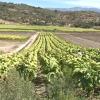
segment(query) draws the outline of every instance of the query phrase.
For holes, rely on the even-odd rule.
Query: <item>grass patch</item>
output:
[[[79,28],[69,27],[55,26],[45,26],[33,25],[35,26],[29,25],[19,25],[21,24],[14,25],[10,25],[0,24],[0,31],[30,31],[28,32],[37,31],[43,31],[56,32],[100,32],[100,30],[98,30],[90,28],[86,29],[84,28]]]
[[[0,40],[9,40],[20,41],[24,41],[28,39],[30,37],[26,35],[11,34],[0,34]]]

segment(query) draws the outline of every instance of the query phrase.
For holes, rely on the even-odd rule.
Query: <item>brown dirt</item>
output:
[[[19,31],[21,32],[17,31],[19,32],[15,31],[0,31],[0,34],[15,34],[22,35],[26,35],[30,36],[34,34],[34,32],[29,32]]]
[[[86,47],[96,48],[100,48],[100,33],[59,33],[55,35],[60,36],[58,37],[63,38],[65,40],[73,43],[76,44]]]
[[[19,46],[23,44],[23,42],[13,41],[4,40],[0,40],[0,51],[5,52],[5,53],[8,52],[12,51],[18,47]]]
[[[0,47],[12,46],[13,45],[18,45],[24,42],[15,41],[7,40],[0,40]]]
[[[8,53],[14,51],[18,49],[19,50],[18,48],[20,48],[26,44],[26,42],[30,41],[29,42],[31,42],[29,43],[30,45],[32,41],[33,44],[33,42],[35,33],[31,32],[0,32],[0,34],[18,34],[31,36],[31,37],[28,41],[24,42],[15,41],[11,40],[0,40],[0,51],[6,53]]]
[[[90,40],[97,42],[99,42],[100,44],[100,33],[96,33],[98,32],[94,33],[71,33],[72,36],[73,34],[73,36],[82,38]]]

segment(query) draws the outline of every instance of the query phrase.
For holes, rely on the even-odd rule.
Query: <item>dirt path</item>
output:
[[[28,49],[32,45],[36,38],[37,38],[38,34],[34,34],[26,42],[19,42],[17,43],[17,42],[16,43],[15,42],[14,43],[12,41],[5,41],[3,40],[1,41],[2,44],[5,44],[0,46],[0,51],[4,52],[4,53],[13,54],[13,53],[16,53],[22,50],[23,49],[25,48]],[[6,45],[5,45],[6,44]]]
[[[58,34],[56,35],[62,38],[67,41],[80,45],[86,47],[96,48],[100,48],[100,43],[95,41],[83,38],[75,36],[76,35],[66,34]],[[85,34],[85,33],[84,32],[84,34]],[[95,34],[95,33],[94,32],[94,34]]]
[[[38,35],[39,34],[35,34],[33,35],[28,39],[30,40],[28,40],[23,44],[13,51],[10,52],[12,53],[16,53],[20,51],[25,48],[28,49],[33,43],[36,39]]]

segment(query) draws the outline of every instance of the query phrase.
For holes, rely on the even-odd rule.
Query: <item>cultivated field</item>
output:
[[[80,45],[84,47],[98,48],[100,48],[100,33],[98,32],[89,32],[83,33],[85,32],[81,33],[77,33],[79,32],[75,33],[77,32],[73,33],[66,33],[68,34],[64,33],[59,33],[56,35],[63,39],[67,41],[72,42],[72,43]]]
[[[1,45],[7,45],[11,46],[13,45],[10,45],[10,40],[14,46],[18,44],[23,43],[22,47],[18,51],[11,54],[6,53],[0,54],[0,100],[99,100],[100,96],[100,50],[98,49],[92,49],[95,48],[99,48],[98,46],[100,42],[100,41],[96,39],[99,39],[99,33],[93,32],[98,30],[90,29],[81,29],[81,33],[77,28],[69,28],[69,30],[73,32],[70,33],[64,33],[63,35],[64,29],[62,32],[54,33],[53,26],[48,26],[48,30],[46,26],[30,26],[26,28],[32,27],[31,31],[28,30],[28,33],[25,29],[25,25],[23,31],[18,27],[24,27],[22,26],[13,26],[11,30],[11,26],[7,26],[10,27],[10,32],[8,32],[5,27],[6,34],[5,32],[2,33],[1,40]],[[6,41],[5,44],[2,44],[2,41]],[[70,42],[66,42],[65,40],[69,41],[70,39]],[[84,48],[86,47],[93,47],[91,48]],[[68,28],[67,27],[66,31],[68,32]],[[37,28],[38,32],[35,32]],[[83,32],[87,30],[87,33]],[[83,45],[79,46],[75,44]],[[89,33],[90,31],[94,33]],[[26,39],[27,35],[29,37]],[[93,36],[95,36],[93,41]],[[62,27],[58,27],[62,29]],[[14,39],[12,37],[13,35]],[[17,28],[17,33],[16,31]],[[52,30],[53,32],[50,31]],[[22,38],[24,37],[25,39]],[[72,42],[74,43],[69,43]]]

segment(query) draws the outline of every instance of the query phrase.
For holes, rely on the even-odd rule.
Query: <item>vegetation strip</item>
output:
[[[10,70],[14,68],[18,71],[20,76],[26,80],[34,83],[38,83],[44,87],[45,85],[45,91],[46,93],[45,98],[51,99],[52,100],[54,97],[58,100],[60,100],[56,98],[60,98],[62,97],[61,92],[65,98],[64,100],[66,100],[66,99],[68,95],[68,90],[72,91],[77,94],[77,90],[83,94],[78,94],[74,96],[85,94],[83,95],[86,96],[90,96],[92,91],[92,94],[97,95],[100,93],[99,88],[100,90],[100,50],[98,49],[88,49],[77,46],[60,39],[53,34],[51,33],[46,33],[42,32],[40,33],[39,33],[38,37],[31,47],[28,49],[23,50],[20,52],[13,55],[8,55],[10,56],[4,55],[0,55],[1,63],[0,70],[0,74],[1,78],[5,79]],[[58,87],[56,91],[54,90],[57,86]],[[42,94],[38,96],[40,96],[44,94],[44,92],[42,92]],[[37,88],[40,90],[42,89]],[[68,84],[70,83],[71,85]],[[49,92],[48,90],[49,87]],[[51,89],[51,93],[50,91]]]
[[[43,26],[39,25],[20,25],[22,24],[18,25],[14,24],[16,25],[11,24],[13,25],[0,24],[0,31],[3,32],[1,31],[8,32],[6,31],[17,32],[31,32],[38,31],[53,32],[67,32],[65,33],[74,32],[80,32],[80,33],[84,32],[88,33],[89,32],[100,32],[100,30],[98,30],[91,28],[80,28],[76,27],[78,28],[74,27],[62,26],[45,26],[41,25]]]
[[[13,34],[0,34],[0,40],[12,40],[17,41],[15,40],[20,41],[24,41],[28,39],[30,37],[28,36],[21,35]]]

